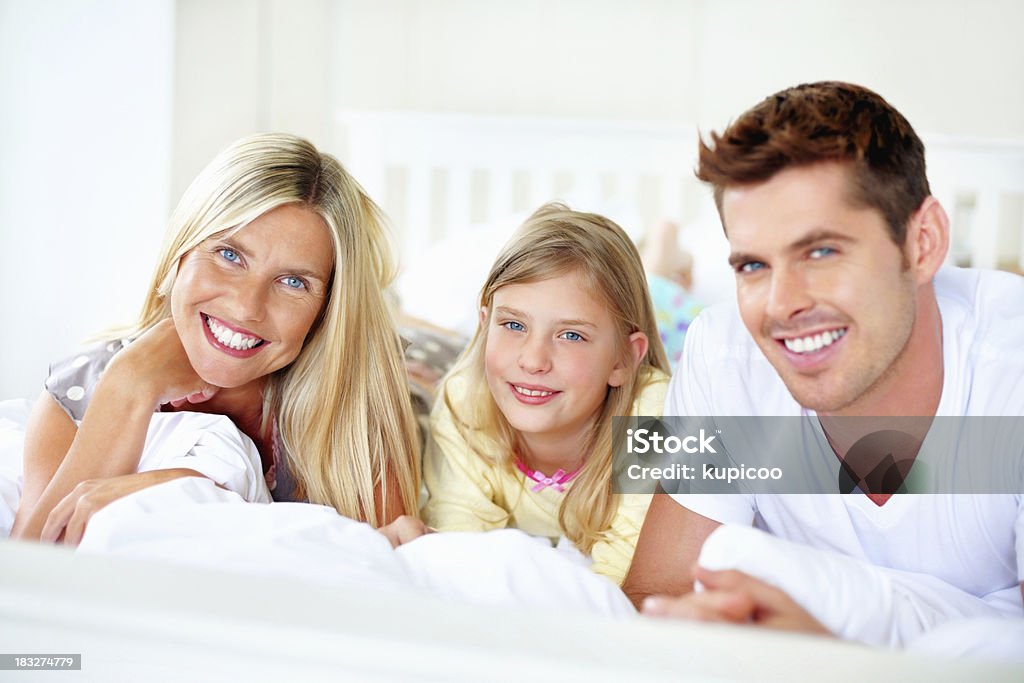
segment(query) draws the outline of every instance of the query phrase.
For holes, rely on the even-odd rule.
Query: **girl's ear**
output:
[[[486,325],[487,321],[488,313],[488,307],[481,307],[479,313],[479,319],[480,327],[482,328]]]
[[[613,368],[608,381],[609,386],[616,387],[622,386],[628,377],[635,372],[648,350],[649,342],[645,333],[638,331],[631,334],[627,339],[628,353],[628,363],[618,362]]]

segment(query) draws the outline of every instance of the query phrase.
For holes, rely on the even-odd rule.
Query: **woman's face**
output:
[[[222,388],[242,387],[290,364],[299,354],[310,329],[324,305],[333,266],[333,247],[327,227],[318,215],[299,205],[285,205],[267,212],[231,236],[213,237],[201,243],[182,259],[171,295],[171,307],[175,326],[193,368],[205,381]]]

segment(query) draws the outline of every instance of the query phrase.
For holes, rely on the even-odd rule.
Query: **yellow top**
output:
[[[430,495],[422,513],[427,524],[441,531],[483,531],[508,527],[517,528],[531,535],[548,537],[556,541],[563,533],[558,522],[558,513],[564,494],[549,486],[535,493],[531,488],[537,483],[517,469],[488,462],[474,452],[460,435],[444,399],[439,397],[430,418],[431,432],[425,456],[424,480]],[[591,553],[593,570],[621,585],[628,569],[651,497],[644,494],[624,494],[619,496],[619,508],[604,539],[595,544]],[[630,415],[661,416],[668,385],[668,375],[649,367],[640,373],[641,388]],[[449,396],[456,405],[465,397],[464,378],[455,375],[448,383]]]

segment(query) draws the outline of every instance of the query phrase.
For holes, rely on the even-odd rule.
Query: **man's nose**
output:
[[[770,288],[766,310],[767,315],[774,320],[785,321],[806,310],[813,306],[813,300],[808,289],[806,279],[794,268],[776,267],[772,270]]]

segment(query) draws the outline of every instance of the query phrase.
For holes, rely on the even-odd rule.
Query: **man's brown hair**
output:
[[[743,114],[721,134],[710,133],[710,144],[700,139],[697,177],[713,186],[715,200],[721,214],[723,192],[727,187],[765,181],[784,168],[826,161],[848,162],[852,171],[849,198],[855,205],[878,209],[887,222],[892,239],[898,245],[904,244],[908,219],[930,193],[925,171],[924,146],[906,119],[880,96],[864,87],[842,82],[818,82],[789,88],[774,94]]]

